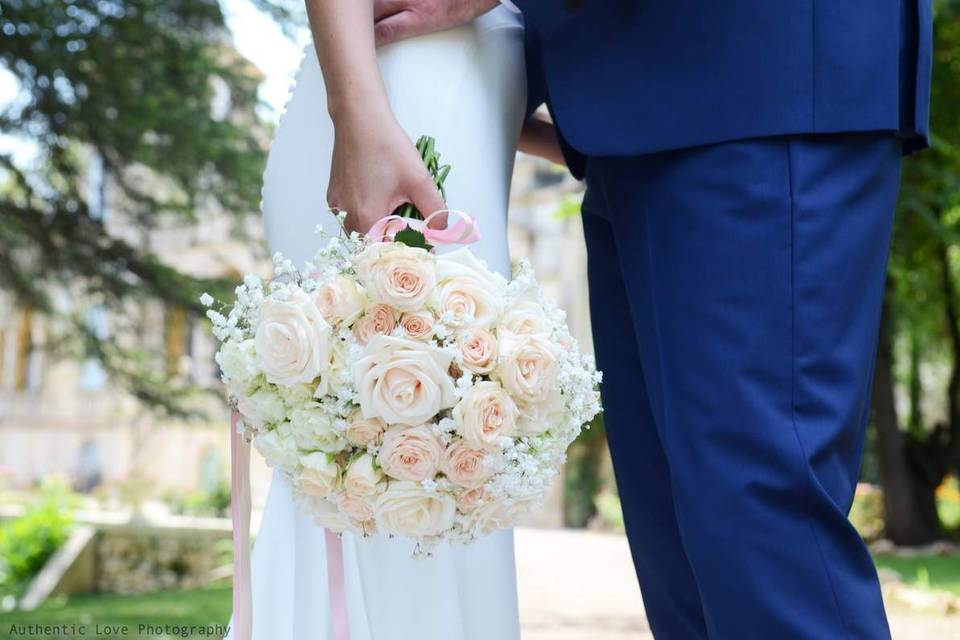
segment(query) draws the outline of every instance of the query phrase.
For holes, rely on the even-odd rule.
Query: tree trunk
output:
[[[904,437],[900,430],[894,399],[894,390],[891,313],[889,306],[885,302],[881,324],[872,400],[872,410],[876,433],[877,456],[881,481],[883,488],[886,536],[898,545],[921,545],[935,541],[941,531],[932,488],[922,478],[915,465],[910,464],[907,456]]]

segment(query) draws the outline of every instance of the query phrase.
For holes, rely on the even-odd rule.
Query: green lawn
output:
[[[194,590],[163,592],[133,596],[89,596],[55,599],[34,612],[16,612],[0,614],[0,640],[37,640],[73,638],[128,638],[166,640],[178,638],[217,638],[223,629],[216,629],[213,625],[225,625],[229,618],[231,605],[229,586]],[[881,556],[875,558],[876,566],[890,568],[901,574],[905,582],[916,586],[950,591],[960,596],[960,555],[948,556],[925,556],[912,558]],[[23,635],[11,626],[16,624],[51,625],[85,625],[85,635],[60,629]],[[177,628],[142,630],[138,627],[145,623],[159,627],[166,625]],[[183,628],[191,625],[204,627],[185,634]],[[117,632],[118,625],[127,625],[126,632]]]
[[[873,558],[878,567],[883,567],[895,570],[903,577],[904,582],[912,586],[949,591],[960,596],[960,555],[939,556],[902,557],[884,555]]]
[[[128,638],[164,640],[178,638],[220,638],[224,629],[216,629],[213,625],[227,626],[231,608],[231,592],[229,586],[194,590],[162,592],[132,596],[119,596],[111,595],[62,598],[48,602],[35,611],[0,613],[0,640],[30,640],[76,638]],[[73,629],[42,630],[24,635],[12,626],[19,624],[48,625],[84,625],[84,635]],[[140,629],[141,624],[153,625],[156,629]],[[200,629],[183,629],[192,625],[206,628]],[[179,628],[162,628],[166,625]]]

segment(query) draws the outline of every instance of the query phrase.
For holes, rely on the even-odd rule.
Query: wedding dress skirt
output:
[[[435,137],[442,162],[453,165],[446,183],[448,206],[476,215],[484,238],[470,248],[493,269],[509,276],[506,230],[507,202],[514,155],[526,99],[521,26],[513,15],[499,8],[464,27],[381,48],[379,62],[394,112],[412,140],[424,134]],[[411,558],[415,543],[404,538],[343,536],[345,581],[351,640],[515,640],[519,631],[512,531],[487,536],[470,546],[443,544],[427,559]],[[320,245],[314,230],[318,223],[335,233],[337,226],[325,203],[333,140],[322,77],[313,47],[308,47],[290,100],[273,142],[264,178],[263,208],[268,244],[302,267]],[[298,512],[289,483],[275,472],[252,557],[253,640],[332,640],[324,531],[307,516]]]

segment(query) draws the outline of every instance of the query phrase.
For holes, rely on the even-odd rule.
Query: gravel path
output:
[[[646,621],[625,538],[618,535],[560,529],[520,529],[515,533],[523,640],[649,640],[653,638]],[[894,640],[960,640],[960,615],[938,616],[909,610],[903,607],[891,606],[889,613]]]

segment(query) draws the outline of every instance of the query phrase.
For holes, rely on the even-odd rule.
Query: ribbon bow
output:
[[[475,218],[459,210],[446,209],[436,211],[422,220],[394,215],[386,216],[373,225],[367,233],[367,237],[380,241],[393,241],[396,234],[406,228],[414,229],[423,235],[427,242],[435,246],[455,244],[469,244],[479,241],[481,237],[478,224]],[[452,214],[459,216],[459,220],[443,229],[436,229],[429,227],[429,223],[438,216],[445,214]]]

